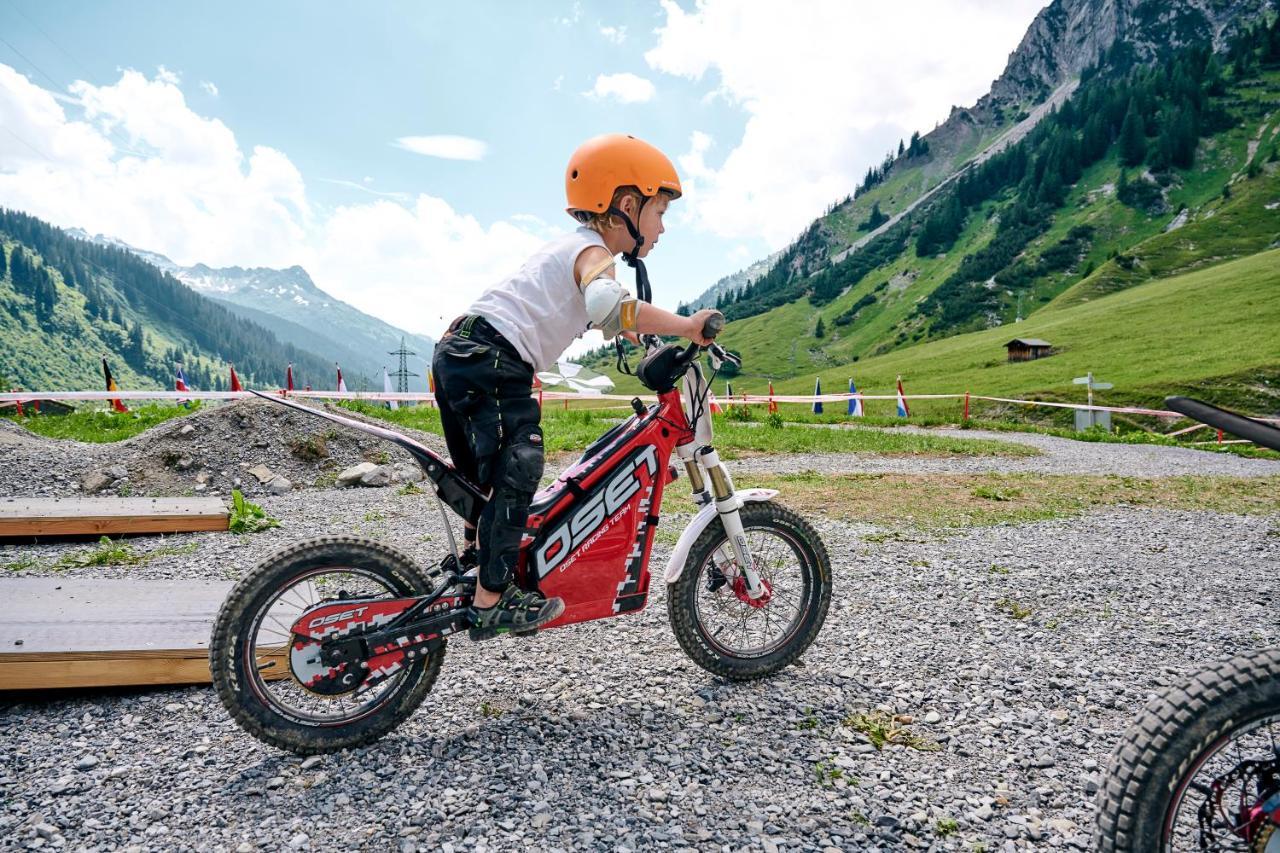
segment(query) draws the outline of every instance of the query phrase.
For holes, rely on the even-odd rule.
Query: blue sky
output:
[[[677,163],[687,187],[649,264],[658,302],[670,307],[788,241],[902,137],[933,125],[986,91],[1042,3],[1038,0],[927,2],[733,2],[377,4],[80,2],[9,0],[0,10],[0,203],[170,255],[183,264],[305,266],[322,288],[402,327],[432,335],[477,292],[570,222],[563,212],[563,167],[575,145],[598,132],[629,131],[662,147]],[[441,136],[473,159],[438,156]]]

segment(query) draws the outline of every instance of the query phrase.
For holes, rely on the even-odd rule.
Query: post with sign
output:
[[[1093,408],[1094,403],[1093,396],[1095,390],[1104,390],[1113,388],[1112,383],[1098,381],[1090,371],[1083,377],[1073,378],[1073,384],[1081,384],[1087,387],[1088,396],[1087,401],[1088,409],[1075,411],[1075,427],[1077,431],[1085,431],[1096,426],[1102,427],[1105,431],[1110,432],[1111,428],[1110,412],[1097,410]]]

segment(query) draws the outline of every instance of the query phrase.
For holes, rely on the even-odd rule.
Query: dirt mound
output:
[[[84,493],[145,495],[150,496],[229,495],[232,488],[239,488],[248,496],[267,494],[271,490],[333,488],[338,473],[365,460],[401,470],[406,474],[419,468],[410,455],[396,446],[356,430],[263,400],[243,400],[206,409],[163,423],[125,441],[107,444],[91,444],[42,438],[12,422],[0,420],[0,452],[8,457],[0,468],[0,495],[51,495]],[[444,441],[438,436],[406,428],[398,430],[445,455]],[[381,425],[388,424],[342,409],[332,409],[348,417]]]

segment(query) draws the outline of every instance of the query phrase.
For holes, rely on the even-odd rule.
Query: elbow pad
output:
[[[590,323],[590,327],[601,330],[606,339],[611,339],[622,331],[635,331],[639,304],[626,288],[618,282],[610,278],[602,276],[590,281],[583,289],[586,311]]]

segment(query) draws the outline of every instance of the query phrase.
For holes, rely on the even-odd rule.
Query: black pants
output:
[[[511,581],[532,498],[545,468],[539,404],[531,397],[534,370],[494,328],[478,316],[457,319],[434,350],[433,371],[444,436],[453,462],[459,472],[485,490],[493,488],[492,496],[478,518],[467,520],[478,526],[479,582],[485,589],[501,592]]]

